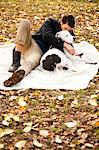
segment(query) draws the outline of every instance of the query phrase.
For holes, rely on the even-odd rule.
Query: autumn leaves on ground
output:
[[[80,150],[78,149],[87,150],[94,149],[98,150],[99,128],[99,119],[98,121],[99,113],[98,105],[99,103],[99,76],[97,75],[90,83],[87,89],[83,90],[76,91],[60,90],[36,90],[28,89],[24,90],[6,91],[0,91],[0,149],[5,150],[11,150],[20,149],[27,150],[31,149],[54,150],[61,150],[59,149],[68,150],[72,149],[75,150]],[[99,2],[93,2],[88,1],[84,2],[84,0],[81,1],[55,0],[56,1],[48,0],[0,0],[0,44],[13,42],[15,38],[17,26],[20,20],[23,18],[29,19],[31,23],[31,30],[34,31],[39,28],[46,18],[51,17],[58,19],[62,14],[73,14],[76,18],[76,24],[75,33],[77,37],[77,42],[85,40],[93,44],[99,49],[99,40],[98,36],[99,28],[99,22],[98,18],[99,12]]]

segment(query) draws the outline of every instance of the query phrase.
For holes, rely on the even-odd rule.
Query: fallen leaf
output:
[[[77,122],[75,121],[73,122],[66,122],[65,125],[69,128],[75,127],[77,124]]]
[[[34,138],[33,143],[34,145],[40,148],[42,147],[42,144],[35,139]]]
[[[29,123],[25,123],[22,125],[31,126],[32,126],[32,122],[27,122]]]
[[[15,150],[14,146],[11,144],[9,144],[8,147],[9,150]]]
[[[7,116],[10,118],[13,118],[14,114],[13,113],[9,113]],[[9,119],[9,121],[10,121],[10,120]]]
[[[4,116],[4,120],[9,121],[11,120],[11,117],[9,115],[5,114]]]
[[[46,130],[40,130],[39,133],[40,135],[46,138],[49,134],[50,133]]]
[[[76,145],[77,144],[72,143],[71,142],[70,147],[74,148]]]
[[[96,127],[99,127],[99,123],[98,120],[95,124]]]
[[[21,121],[20,120],[19,116],[18,115],[14,115],[16,116],[13,116],[13,120],[17,122]]]
[[[88,147],[93,147],[91,148],[95,147],[93,145],[89,143],[85,143],[85,146]]]
[[[0,149],[4,148],[4,144],[1,144],[0,142]]]
[[[96,95],[91,95],[91,99],[96,98],[98,96]]]
[[[37,16],[36,17],[35,15],[34,20],[39,20],[41,18]]]
[[[74,105],[78,105],[78,100],[77,99],[72,102]]]
[[[56,135],[55,140],[56,143],[61,144],[62,142],[62,140],[61,140],[59,135]]]
[[[24,130],[22,131],[27,133],[31,131],[32,127],[33,126],[27,126],[23,129]]]
[[[0,95],[0,99],[4,98],[3,97],[3,95]]]
[[[15,148],[16,147],[20,149],[24,147],[26,143],[26,140],[21,140],[15,144]]]
[[[80,137],[82,133],[82,132],[86,130],[83,128],[81,128],[77,130],[77,133]]]
[[[89,104],[93,106],[97,106],[98,105],[95,99],[91,99],[90,101],[89,99]]]
[[[17,97],[18,96],[10,96],[10,100],[15,100]]]
[[[8,122],[5,120],[3,120],[2,123],[3,125],[8,126],[9,126],[9,122]]]
[[[4,136],[5,134],[2,128],[0,128],[0,138]]]
[[[64,95],[60,95],[59,97],[58,95],[58,100],[63,100],[64,99]]]
[[[4,136],[5,135],[10,134],[14,132],[15,131],[9,128],[2,130],[4,129],[0,128],[0,138]]]
[[[24,101],[24,97],[20,97],[18,101],[18,104],[21,106],[26,106],[26,102]]]
[[[71,104],[71,107],[74,107],[78,105],[78,100],[74,100]]]
[[[81,137],[85,142],[85,140],[88,136],[88,134],[86,133],[82,133]]]
[[[6,129],[4,129],[4,133],[5,135],[10,134],[14,132],[15,131],[9,128]]]
[[[20,106],[18,112],[20,114],[24,113],[26,109],[24,106]]]

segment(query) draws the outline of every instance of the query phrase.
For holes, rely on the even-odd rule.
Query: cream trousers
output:
[[[15,42],[23,45],[26,49],[26,51],[22,52],[21,55],[21,65],[18,69],[18,70],[23,69],[25,71],[25,75],[26,75],[33,69],[38,65],[39,65],[40,59],[42,55],[42,52],[40,48],[32,37],[30,30],[30,22],[28,20],[24,19],[20,22],[19,27],[17,33],[16,40]]]

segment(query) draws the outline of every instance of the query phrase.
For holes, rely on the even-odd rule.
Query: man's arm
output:
[[[49,20],[48,18],[47,22],[46,20],[41,29],[41,31],[43,40],[50,46],[54,47],[61,50],[62,52],[64,47],[65,48],[66,48],[70,54],[74,55],[75,53],[75,52],[74,48],[70,45],[66,43],[59,38],[59,39],[55,37],[56,32],[55,34],[54,30],[55,26],[54,28],[53,25],[50,18]]]
[[[45,22],[42,27],[41,30],[43,40],[50,46],[55,47],[61,50],[63,50],[63,46],[64,42],[60,39],[57,39],[55,36],[56,32],[57,32],[58,32],[56,28],[55,27],[55,25],[57,26],[57,24],[55,24],[53,24],[51,19],[49,19],[46,21]],[[54,30],[56,29],[56,31]]]
[[[76,54],[75,53],[75,50],[71,45],[66,43],[65,41],[64,44],[64,48],[72,55]]]

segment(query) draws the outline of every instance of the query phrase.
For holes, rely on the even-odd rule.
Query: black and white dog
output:
[[[42,67],[44,69],[48,71],[53,71],[59,69],[59,70],[64,69],[66,70],[69,69],[75,70],[74,66],[73,66],[71,61],[70,59],[66,57],[65,53],[64,53],[58,49],[57,48],[54,48],[50,49],[43,55],[41,59],[40,64]],[[74,38],[76,38],[72,35],[71,34],[69,31],[65,30],[63,31],[61,31],[56,34],[56,37],[59,38],[60,38],[64,41],[72,45],[74,41]],[[65,48],[64,51],[66,51]]]
[[[75,51],[75,55],[68,54],[70,53],[65,49],[64,48],[64,53],[56,48],[49,49],[42,57],[40,63],[40,64],[42,67],[44,69],[48,71],[60,70],[65,69],[65,70],[69,69],[75,71],[79,71],[79,69],[75,65],[75,61],[82,62],[86,64],[98,65],[96,64],[99,62],[98,58],[96,61],[97,52],[95,55],[95,52],[91,52],[90,50],[90,46],[89,46],[88,42],[84,41],[78,44],[77,45]],[[64,41],[72,45],[72,47],[75,43],[74,42],[75,36],[72,35],[69,31],[65,30],[58,32],[56,35],[57,38],[61,38]],[[82,46],[84,46],[83,50],[82,47]]]

